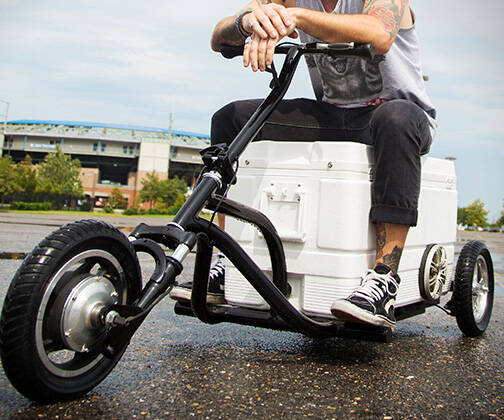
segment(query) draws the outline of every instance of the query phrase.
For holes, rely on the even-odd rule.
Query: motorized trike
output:
[[[368,222],[369,198],[373,172],[368,146],[348,143],[278,144],[270,142],[251,142],[287,91],[301,57],[308,54],[326,54],[335,58],[371,60],[374,56],[373,47],[362,44],[286,44],[278,45],[276,53],[286,55],[281,72],[277,73],[273,64],[268,70],[272,73],[271,91],[231,144],[211,146],[202,152],[204,167],[193,192],[171,222],[160,227],[140,223],[128,236],[102,221],[84,220],[65,225],[48,236],[28,255],[15,275],[4,302],[0,324],[0,354],[5,372],[16,389],[30,399],[43,402],[76,398],[92,389],[105,378],[121,358],[135,332],[155,306],[167,296],[184,267],[184,260],[195,249],[195,265],[190,305],[176,303],[175,313],[197,317],[206,323],[228,322],[298,332],[311,337],[341,337],[386,341],[391,339],[391,329],[344,323],[330,316],[329,307],[334,298],[343,297],[359,284],[358,272],[367,267],[373,255],[373,228]],[[439,305],[442,295],[452,294],[444,310],[454,316],[464,335],[475,336],[482,334],[488,326],[492,308],[494,285],[492,260],[486,245],[475,240],[463,247],[454,270],[454,244],[456,240],[456,194],[453,162],[432,160],[423,162],[420,227],[405,250],[401,264],[402,290],[397,302],[396,316],[399,320],[422,313],[428,306]],[[226,256],[231,265],[226,274],[226,304],[214,306],[206,303],[208,279],[214,247]],[[225,231],[200,215],[204,207],[236,221]],[[143,281],[137,253],[148,253],[155,262],[155,269],[147,281]],[[244,49],[226,46],[221,53],[228,58],[241,55]],[[221,192],[238,182],[228,195]],[[243,204],[231,198],[240,198],[252,205]]]

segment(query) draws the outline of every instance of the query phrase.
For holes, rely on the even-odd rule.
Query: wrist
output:
[[[294,7],[290,8],[288,8],[289,14],[291,18],[292,24],[290,25],[296,28],[300,27],[302,16],[302,8]]]
[[[243,21],[245,17],[253,11],[252,9],[248,8],[241,12],[235,20],[235,26],[238,32],[243,38],[247,38],[252,34],[246,30],[243,24]]]

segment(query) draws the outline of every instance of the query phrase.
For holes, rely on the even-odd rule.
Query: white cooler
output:
[[[285,250],[289,284],[292,288],[291,303],[308,315],[330,316],[330,307],[335,298],[344,298],[360,285],[361,277],[375,261],[375,228],[369,221],[373,167],[372,148],[362,144],[347,142],[283,142],[261,141],[252,143],[241,157],[237,184],[232,187],[229,194],[230,198],[260,210],[273,222],[282,240]],[[401,283],[396,303],[397,307],[422,301],[419,286],[419,269],[426,246],[435,243],[443,246],[447,253],[448,279],[452,279],[456,233],[457,199],[455,170],[453,162],[429,157],[422,157],[422,176],[418,225],[410,230],[400,264]],[[271,264],[266,244],[259,232],[251,226],[227,217],[226,228],[271,279]],[[229,303],[252,308],[269,309],[265,302],[236,268],[231,266],[226,270],[225,297]],[[450,288],[448,280],[444,288]]]

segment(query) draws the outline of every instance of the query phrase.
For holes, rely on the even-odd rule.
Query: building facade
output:
[[[47,154],[55,151],[57,146],[66,154],[78,159],[82,164],[81,179],[86,196],[98,207],[106,202],[113,188],[118,187],[128,201],[128,207],[133,204],[142,187],[142,181],[148,173],[155,171],[160,180],[177,176],[184,179],[190,188],[202,167],[200,151],[210,144],[209,136],[195,133],[173,130],[134,126],[94,123],[62,121],[18,120],[7,122],[4,132],[1,153],[10,155],[15,162],[22,161],[28,153],[35,164],[41,162]]]

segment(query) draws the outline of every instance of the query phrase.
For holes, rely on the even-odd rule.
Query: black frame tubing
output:
[[[198,217],[199,213],[211,199],[217,189],[222,187],[226,188],[231,181],[216,168],[206,165],[201,179],[193,192],[174,218],[171,224],[199,235],[198,243],[201,253],[199,261],[202,266],[195,279],[193,294],[195,294],[193,312],[198,314],[203,321],[210,322],[216,321],[206,309],[206,290],[211,248],[214,244],[223,252],[277,314],[294,330],[313,337],[338,335],[342,325],[332,321],[319,322],[307,317],[295,308],[287,299],[288,287],[286,279],[285,258],[281,242],[274,233],[268,237],[268,246],[275,276],[275,282],[271,282],[262,271],[235,240],[214,224]],[[275,51],[286,55],[279,78],[273,68],[268,70],[273,73],[274,81],[272,90],[240,131],[225,152],[225,160],[234,165],[249,143],[254,139],[278,104],[282,100],[290,85],[301,56],[306,53],[324,53],[337,56],[359,56],[369,58],[374,58],[374,51],[371,45],[337,44],[314,44],[278,46]],[[248,212],[249,218],[241,217],[247,221],[251,221],[261,228],[267,227],[271,222],[262,214],[245,206],[234,206],[231,201],[222,200],[223,208],[230,215],[238,218]],[[172,284],[177,274],[172,260],[166,263],[166,283]],[[227,51],[232,53],[226,55],[225,47],[221,53],[228,58],[243,54],[243,47],[229,47]],[[208,235],[209,241],[200,235]],[[197,282],[200,287],[196,290]],[[152,301],[152,295],[148,301]]]
[[[271,282],[257,265],[251,258],[233,238],[214,224],[208,221],[201,219],[195,219],[188,227],[189,230],[195,232],[203,232],[209,237],[211,241],[230,261],[250,283],[261,296],[280,317],[294,330],[311,337],[328,337],[338,335],[341,328],[341,324],[334,321],[321,322],[315,321],[306,316],[296,309],[276,286]]]
[[[278,104],[283,98],[289,87],[302,54],[298,47],[290,47],[287,51],[287,55],[279,78],[279,82],[265,99],[259,106],[229,146],[227,153],[228,160],[232,163],[236,162],[247,146],[256,136]],[[172,221],[185,228],[201,211],[212,194],[220,185],[215,179],[210,177],[203,177],[189,198],[179,211]]]

